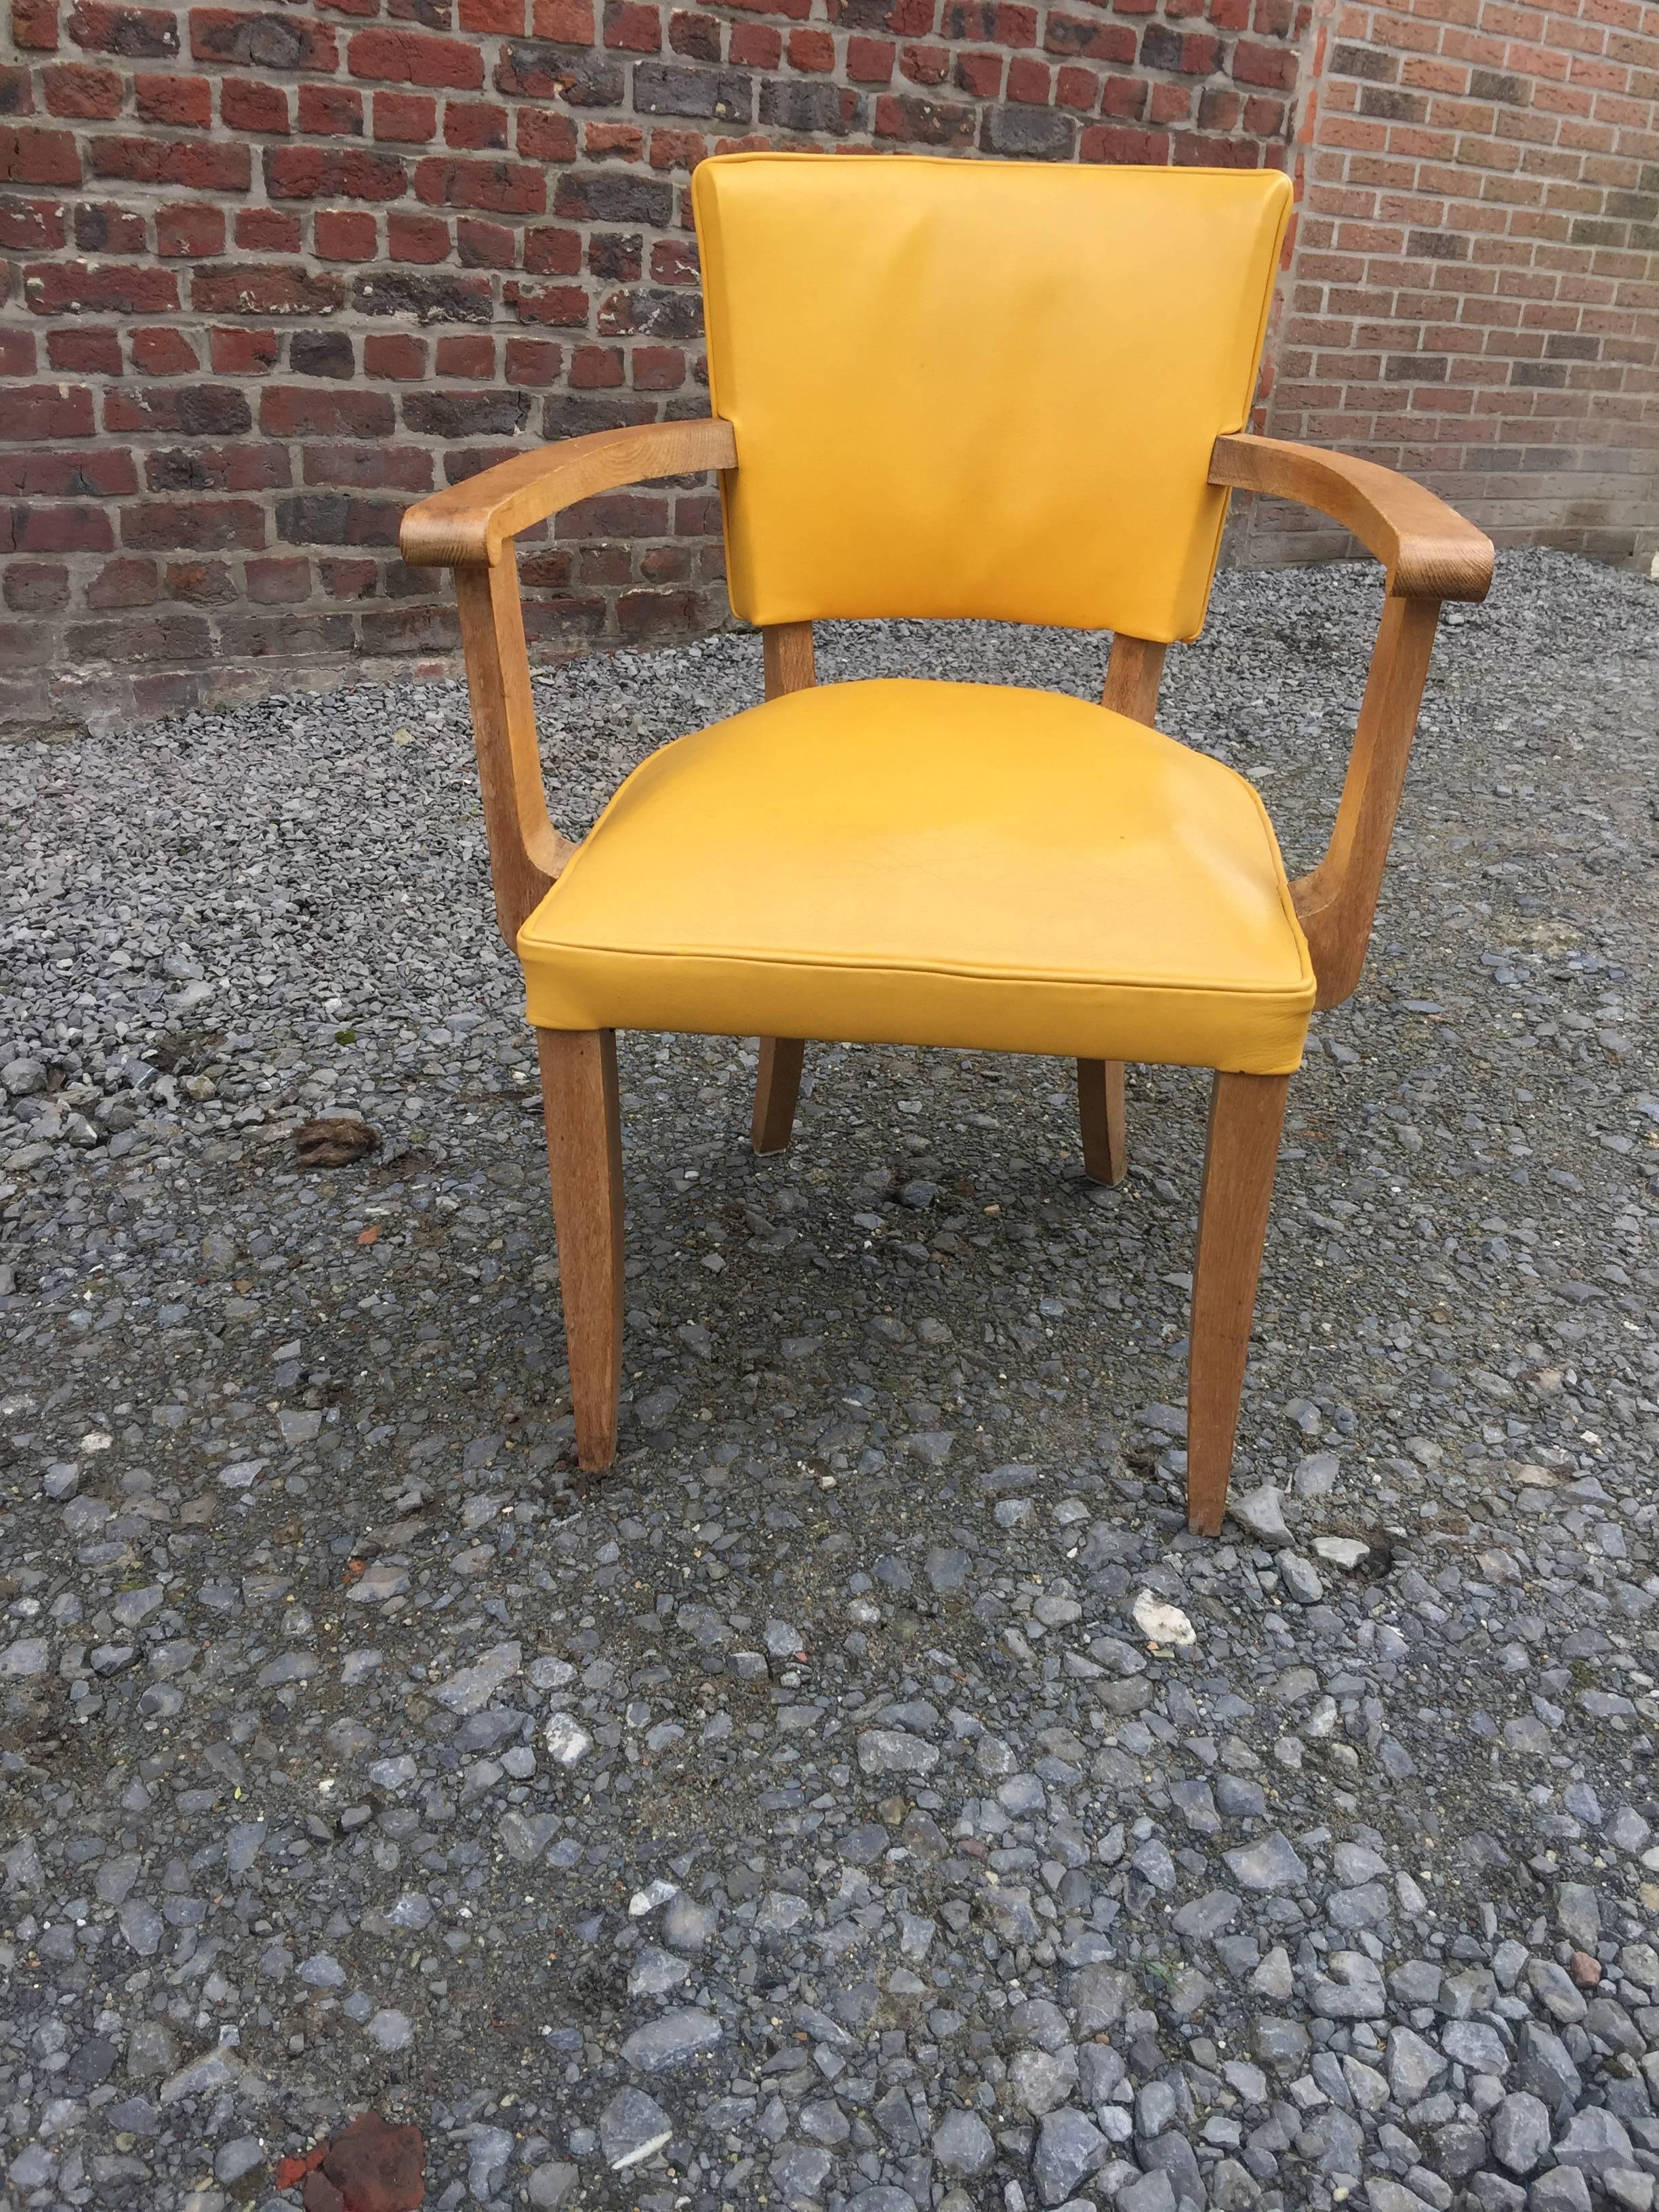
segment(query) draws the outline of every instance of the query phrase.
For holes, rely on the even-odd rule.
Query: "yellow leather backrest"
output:
[[[698,166],[692,187],[705,289],[713,411],[733,423],[739,466],[723,485],[732,605],[741,618],[763,624],[826,617],[981,617],[1116,629],[1160,642],[1195,636],[1203,622],[1226,502],[1206,481],[1212,440],[1246,425],[1291,190],[1279,173],[763,153],[718,156]]]

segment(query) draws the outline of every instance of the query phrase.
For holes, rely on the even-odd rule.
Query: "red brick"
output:
[[[434,457],[428,450],[407,445],[382,443],[372,445],[326,444],[304,447],[302,477],[306,486],[422,492],[434,489]]]
[[[164,386],[143,388],[126,387],[106,392],[103,410],[105,429],[125,433],[167,432],[197,437],[236,435],[252,428],[252,413],[246,397],[233,386]]]
[[[707,155],[707,143],[700,132],[677,130],[653,130],[650,135],[648,156],[651,166],[657,169],[683,169],[688,172]]]
[[[292,556],[250,559],[246,564],[244,574],[247,597],[256,604],[297,604],[310,597],[312,584],[311,564],[304,556]]]
[[[220,374],[255,375],[263,374],[276,362],[279,343],[275,331],[231,327],[216,327],[210,331],[210,354],[212,368]]]
[[[395,380],[418,380],[426,375],[428,354],[428,342],[400,333],[374,333],[364,338],[364,370],[368,375]]]
[[[75,207],[75,246],[84,253],[103,256],[148,253],[149,242],[143,214],[136,209],[106,202],[83,201]]]
[[[82,175],[80,156],[74,137],[67,131],[7,125],[0,127],[0,175],[9,182],[25,185],[62,185],[79,184]]]
[[[264,510],[250,501],[179,501],[155,499],[121,509],[121,533],[124,544],[130,549],[170,550],[262,550],[267,542]]]
[[[483,222],[474,216],[461,216],[456,221],[456,255],[465,267],[512,268],[518,264],[518,234],[507,226]]]
[[[1006,92],[1008,99],[1023,104],[1046,106],[1049,104],[1051,89],[1050,72],[1046,64],[1028,57],[1017,56],[1009,62]]]
[[[113,550],[114,538],[108,513],[104,507],[74,505],[51,507],[39,505],[27,507],[12,518],[12,550],[21,552],[69,553],[103,552]]]
[[[119,556],[104,564],[88,580],[85,595],[88,606],[100,610],[113,610],[155,604],[160,597],[159,573],[154,562]]]
[[[131,452],[106,442],[64,453],[33,450],[15,443],[9,451],[0,447],[0,494],[20,498],[115,497],[137,489],[137,477]],[[0,438],[4,438],[3,415],[0,413]]]
[[[460,0],[458,20],[459,28],[465,32],[486,35],[522,36],[526,28],[526,0]]]
[[[276,84],[239,79],[226,79],[220,88],[220,118],[227,128],[255,131],[270,135],[286,135],[289,128],[289,94],[285,88]]]
[[[563,368],[563,348],[556,342],[513,337],[507,342],[505,368],[507,380],[510,386],[549,386],[556,383]]]
[[[58,13],[55,0],[12,0],[12,36],[19,49],[52,52],[58,48]]]
[[[164,206],[155,212],[156,252],[163,258],[198,258],[222,252],[225,243],[225,222],[222,210],[206,203],[195,202]]]
[[[363,133],[363,95],[354,88],[336,84],[312,82],[299,86],[297,108],[298,128],[302,133],[334,138],[362,137]]]
[[[1085,129],[1079,142],[1079,156],[1083,161],[1118,163],[1148,163],[1161,166],[1168,161],[1168,138],[1164,133],[1101,125]]]
[[[337,35],[331,27],[296,11],[249,13],[218,8],[193,8],[189,14],[191,55],[198,61],[234,64],[262,70],[300,71],[333,75],[339,64]]]
[[[672,391],[678,389],[684,381],[686,368],[685,355],[678,347],[635,345],[629,355],[630,381],[636,390]]]
[[[1261,86],[1288,89],[1295,84],[1296,57],[1293,51],[1285,47],[1267,46],[1251,40],[1239,39],[1232,47],[1231,73],[1237,81]]]
[[[164,185],[206,192],[244,192],[249,188],[252,173],[250,150],[241,144],[112,136],[88,140],[91,172],[97,177],[149,185]]]
[[[121,374],[124,365],[118,333],[111,327],[55,330],[47,336],[47,357],[51,368],[72,374]]]
[[[574,125],[570,117],[556,112],[532,108],[520,111],[517,122],[517,152],[527,158],[549,161],[568,162],[576,159],[577,143]]]
[[[33,374],[36,369],[37,354],[34,334],[29,331],[0,326],[0,376],[19,376]]]
[[[592,0],[532,0],[532,21],[535,36],[558,43],[579,46],[592,46],[596,40]]]
[[[237,210],[233,231],[237,246],[255,252],[299,253],[302,244],[302,228],[299,216],[283,210],[258,207]]]
[[[200,368],[194,343],[184,331],[167,326],[136,330],[129,335],[129,347],[134,368],[141,374],[168,376],[192,373]]]
[[[342,280],[333,274],[312,272],[300,265],[238,264],[191,272],[191,307],[209,313],[240,313],[269,315],[327,313],[344,304]]]
[[[408,31],[379,28],[355,33],[347,44],[347,64],[353,76],[427,87],[474,90],[483,88],[483,60],[480,49],[469,42],[431,37]]]
[[[416,197],[428,206],[447,205],[504,214],[540,213],[546,205],[546,181],[539,168],[528,164],[503,161],[476,161],[428,157],[416,163],[414,177]]]
[[[8,201],[0,198],[0,250],[21,253],[47,252],[61,247],[64,242],[64,213],[61,203],[16,198]]]
[[[389,436],[395,426],[394,404],[388,395],[368,391],[296,386],[268,386],[261,392],[259,427],[267,436]]]
[[[892,41],[854,34],[848,39],[847,52],[847,76],[854,83],[883,84],[891,82],[898,50]]]
[[[816,28],[797,28],[790,32],[787,41],[787,51],[790,67],[799,70],[817,73],[834,71],[836,64],[836,42],[829,32]],[[734,42],[732,59],[738,58]]]
[[[89,311],[122,313],[166,313],[179,307],[177,276],[169,270],[135,267],[98,267],[82,262],[29,264],[23,270],[23,298],[30,311],[39,314],[78,313]]]
[[[40,73],[46,111],[55,117],[109,121],[120,113],[125,94],[124,81],[117,73],[86,64],[70,63],[51,65]]]
[[[273,199],[353,198],[383,202],[399,198],[407,187],[407,176],[403,162],[393,155],[366,149],[332,149],[319,147],[293,145],[265,149],[262,159],[267,191]]]
[[[374,137],[377,141],[423,145],[434,137],[437,126],[437,102],[431,95],[377,92],[373,100]]]
[[[496,105],[453,100],[446,102],[444,118],[444,137],[446,144],[459,149],[479,151],[507,147],[509,115],[506,108]]]
[[[135,108],[141,120],[176,127],[207,128],[212,120],[211,87],[207,78],[141,75],[135,79]]]
[[[463,378],[470,381],[488,381],[493,379],[495,368],[495,340],[485,334],[470,334],[438,338],[435,356],[436,374],[441,377]]]
[[[67,606],[70,597],[70,571],[65,564],[15,561],[7,564],[4,574],[3,592],[5,604],[15,611],[27,613],[51,613]]]
[[[429,265],[447,258],[453,249],[453,240],[447,222],[433,217],[392,210],[387,216],[387,249],[392,261]]]
[[[319,260],[361,264],[374,259],[378,252],[378,227],[375,216],[367,213],[326,211],[317,214],[314,227],[315,252]]]
[[[660,13],[656,6],[644,3],[644,0],[607,0],[604,18],[604,44],[608,48],[639,53],[656,53],[662,49],[662,30]]]
[[[129,58],[161,59],[174,57],[180,52],[177,18],[171,10],[104,4],[104,0],[76,0],[66,21],[71,40],[85,51],[108,52]]]

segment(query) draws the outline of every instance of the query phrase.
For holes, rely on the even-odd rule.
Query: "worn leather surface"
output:
[[[1110,629],[1164,643],[1196,635],[1204,617],[1227,497],[1206,482],[1212,441],[1246,424],[1291,187],[1279,173],[761,153],[719,156],[697,167],[692,190],[702,265],[713,410],[733,423],[739,466],[723,483],[732,604],[759,625],[831,617],[972,617]]]
[[[1283,1073],[1298,1066],[1315,984],[1271,825],[1255,788],[1228,768],[1145,726],[1069,696],[983,684],[885,680],[821,686],[781,697],[661,748],[627,779],[520,936],[532,1022],[552,1029],[619,1028],[935,1044]]]

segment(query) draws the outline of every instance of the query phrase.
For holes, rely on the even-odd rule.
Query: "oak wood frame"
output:
[[[1372,463],[1310,447],[1240,434],[1215,441],[1210,483],[1296,500],[1337,520],[1386,566],[1387,595],[1333,834],[1322,860],[1291,886],[1315,970],[1317,1006],[1334,1006],[1352,993],[1362,969],[1443,599],[1480,600],[1491,585],[1493,550],[1486,538],[1424,488]],[[508,946],[576,848],[551,823],[542,776],[514,549],[516,536],[576,501],[626,484],[737,466],[734,433],[718,417],[597,433],[508,460],[419,503],[404,515],[400,545],[408,562],[454,569],[498,923]],[[610,1466],[616,1447],[621,1372],[623,1273],[622,1165],[615,1032],[539,1032],[538,1039],[579,1458],[592,1472]],[[1214,1534],[1222,1523],[1288,1079],[1217,1072],[1213,1084],[1194,1280],[1188,1389],[1188,1518],[1194,1529]],[[1077,1071],[1086,1170],[1115,1182],[1126,1162],[1121,1065],[1081,1060]],[[753,1132],[757,1152],[787,1143],[799,1084],[802,1041],[763,1038]],[[1153,721],[1165,646],[1122,635],[1115,640],[1102,703],[1137,720]],[[801,622],[763,632],[768,697],[816,682],[811,624]]]

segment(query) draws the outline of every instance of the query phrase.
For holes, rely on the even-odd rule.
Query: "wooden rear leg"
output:
[[[1188,1504],[1189,1528],[1196,1533],[1218,1534],[1224,1516],[1241,1395],[1289,1078],[1217,1073],[1212,1089],[1192,1297],[1188,1415]]]
[[[1093,1182],[1114,1186],[1123,1179],[1127,1167],[1126,1112],[1123,1063],[1080,1059],[1076,1065],[1085,1173]]]
[[[617,1446],[623,1322],[623,1212],[617,1066],[615,1031],[572,1032],[538,1030],[538,1045],[579,1464],[585,1472],[602,1472],[612,1465]]]
[[[790,1142],[803,1068],[804,1040],[766,1037],[759,1040],[759,1060],[751,1131],[752,1148],[757,1156],[784,1151]]]

